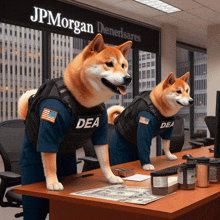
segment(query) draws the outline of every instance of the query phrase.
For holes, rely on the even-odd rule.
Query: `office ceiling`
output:
[[[220,24],[220,0],[163,0],[163,1],[176,7],[182,9],[182,11],[174,13],[168,14],[150,7],[144,5],[139,3],[132,0],[108,0],[110,1],[102,0],[69,0],[69,1],[82,3],[120,15],[155,26],[161,28],[162,23],[168,23],[175,26],[177,29],[177,40],[187,43],[202,47],[207,47],[206,39],[207,33],[207,26],[216,24]]]

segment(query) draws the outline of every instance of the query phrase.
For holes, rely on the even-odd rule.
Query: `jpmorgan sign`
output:
[[[62,0],[6,0],[1,3],[0,23],[1,22],[12,24],[44,31],[51,33],[55,33],[85,39],[92,40],[97,33],[101,33],[106,43],[117,45],[121,44],[128,40],[133,40],[132,48],[135,49],[142,50],[155,53],[159,53],[159,48],[160,32],[136,21],[135,23],[108,15],[97,12],[81,6],[76,5],[75,1],[71,1],[71,4]]]
[[[73,30],[73,31],[75,34],[79,34],[82,32],[90,33],[94,34],[94,28],[92,24],[87,23],[76,20],[71,19],[63,17],[62,17],[61,13],[53,14],[52,11],[43,9],[43,8],[34,7],[34,15],[32,15],[31,14],[30,19],[32,22],[45,23],[48,25],[51,25],[63,28],[67,28]]]

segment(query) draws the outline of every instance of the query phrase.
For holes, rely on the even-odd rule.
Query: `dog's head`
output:
[[[111,47],[103,44],[105,43],[101,34],[97,34],[95,38],[91,42],[82,52],[83,65],[81,74],[82,74],[84,78],[88,79],[93,88],[97,91],[100,92],[107,90],[111,91],[111,93],[122,94],[126,94],[125,86],[129,85],[131,81],[131,78],[127,72],[128,67],[128,63],[126,59],[128,53],[132,45],[131,40],[121,45],[115,47]]]
[[[193,103],[193,99],[189,96],[190,90],[190,88],[188,84],[189,76],[189,72],[186,73],[186,74],[179,78],[174,78],[174,74],[172,73],[169,74],[169,75],[163,82],[164,97],[168,102],[171,106],[176,107],[174,106],[188,107],[192,105]]]

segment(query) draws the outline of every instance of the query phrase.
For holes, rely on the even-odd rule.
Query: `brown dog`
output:
[[[126,94],[126,90],[124,86],[129,84],[131,77],[127,74],[128,64],[126,58],[132,44],[131,40],[119,46],[111,47],[105,45],[101,34],[98,34],[88,46],[79,54],[72,61],[67,67],[63,75],[63,79],[66,86],[78,102],[84,107],[89,108],[100,104],[108,100],[113,94]],[[42,158],[44,167],[44,171],[46,179],[47,189],[52,190],[62,190],[63,188],[62,184],[58,181],[56,171],[56,153],[42,153]],[[100,163],[100,166],[105,176],[110,183],[122,183],[123,181],[120,177],[116,177],[112,172],[109,165],[108,144],[95,146],[95,150]],[[31,95],[35,94],[37,90],[32,90],[23,94],[19,100],[18,111],[21,118],[25,120],[28,110],[28,100]]]

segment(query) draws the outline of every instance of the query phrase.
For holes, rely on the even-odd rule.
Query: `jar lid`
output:
[[[187,169],[186,163],[182,163],[180,166],[181,169]]]
[[[209,162],[210,166],[220,166],[220,161],[218,160],[214,160]]]
[[[201,158],[196,158],[197,163],[207,163],[208,164],[210,160],[209,158],[205,157],[199,157]]]
[[[151,172],[151,177],[155,177],[154,176],[156,177],[161,176],[168,176],[166,172],[160,171],[154,171],[156,172]]]
[[[196,163],[194,162],[187,162],[186,165],[187,168],[195,168],[196,167]]]
[[[187,162],[194,162],[196,160],[193,158],[187,158]]]

